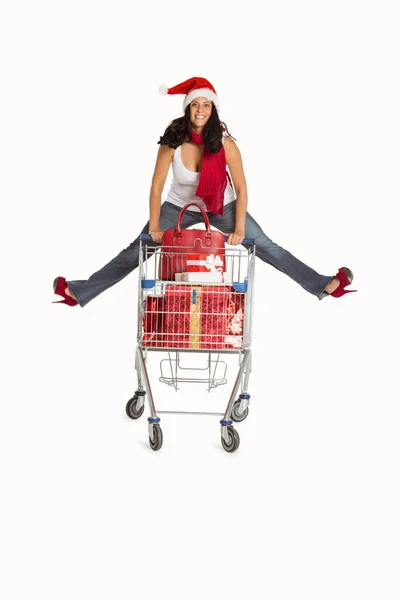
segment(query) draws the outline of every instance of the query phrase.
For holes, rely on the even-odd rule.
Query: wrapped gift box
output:
[[[187,272],[210,272],[215,273],[224,271],[224,256],[217,254],[208,254],[204,253],[200,254],[192,253],[188,253],[186,262],[187,264]]]
[[[196,252],[190,251],[187,253],[178,247],[171,247],[163,251],[159,257],[159,279],[171,281],[175,280],[175,274],[185,272],[223,272],[225,269],[225,256],[223,248],[214,252],[205,250],[202,252]]]
[[[241,348],[243,344],[243,335],[245,294],[235,292],[232,287],[223,285],[217,286],[185,286],[172,284],[165,287],[165,297],[148,297],[146,301],[143,323],[143,333],[142,342],[144,346],[172,348],[194,348],[214,350],[232,348]]]
[[[157,295],[159,296],[147,296],[143,303],[143,327],[142,342],[143,346],[154,347],[163,347],[162,318],[164,307],[164,296]]]

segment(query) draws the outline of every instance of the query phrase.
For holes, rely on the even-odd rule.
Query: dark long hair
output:
[[[184,116],[173,120],[162,135],[157,143],[161,145],[167,145],[171,148],[176,148],[186,141],[191,141],[192,129],[190,118],[190,104],[185,108]],[[221,122],[216,108],[213,102],[211,116],[203,129],[204,139],[204,147],[211,153],[216,153],[220,151],[222,146],[222,138],[224,134],[233,137],[228,131],[226,124]]]

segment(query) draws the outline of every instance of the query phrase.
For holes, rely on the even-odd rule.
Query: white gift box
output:
[[[226,283],[231,284],[232,280],[230,274],[226,272],[222,273],[222,272],[215,271],[213,272],[193,272],[175,273],[175,281],[180,282],[204,283],[208,284],[217,283]]]

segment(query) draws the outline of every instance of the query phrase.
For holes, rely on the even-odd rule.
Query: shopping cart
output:
[[[193,246],[180,247],[178,255],[175,248],[156,245],[151,241],[151,236],[142,234],[140,240],[137,347],[135,357],[138,384],[136,392],[126,405],[126,414],[133,419],[137,419],[143,415],[147,393],[150,415],[148,419],[149,443],[152,450],[160,450],[163,440],[159,414],[166,413],[222,415],[220,422],[222,447],[228,452],[236,452],[240,442],[239,434],[233,426],[233,422],[241,422],[248,416],[250,396],[248,386],[251,369],[251,342],[254,282],[255,250],[254,240],[245,239],[242,243],[247,247],[227,247],[207,256],[208,249],[203,246],[204,256],[197,255],[200,239],[196,239],[196,250]],[[236,354],[239,359],[239,368],[225,412],[156,411],[147,367],[149,352],[162,352],[168,356],[160,362],[160,374],[159,381],[178,390],[178,383],[205,383],[209,391],[226,383],[227,363],[220,359],[223,354]],[[206,367],[183,367],[181,355],[186,353],[207,354]],[[165,264],[174,265],[173,272],[169,278],[165,279]]]

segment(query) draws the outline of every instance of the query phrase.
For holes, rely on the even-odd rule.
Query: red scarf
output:
[[[224,211],[224,193],[226,188],[227,182],[226,157],[224,148],[222,144],[221,150],[217,153],[210,153],[205,147],[203,152],[202,166],[199,183],[196,192],[196,196],[202,198],[206,206],[208,211],[218,214],[223,215]],[[192,137],[191,141],[196,144],[204,144],[204,135],[199,134],[192,130]]]

